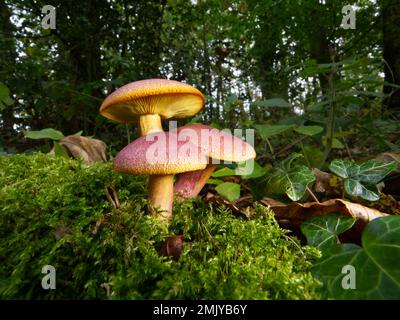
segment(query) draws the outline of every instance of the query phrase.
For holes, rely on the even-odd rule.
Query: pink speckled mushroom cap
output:
[[[196,114],[203,108],[205,101],[204,95],[197,89],[187,84],[172,80],[160,79],[149,79],[132,82],[121,87],[106,97],[100,108],[100,114],[107,118],[114,120],[121,123],[135,123],[141,115],[152,114],[157,114],[164,119],[175,118],[177,119],[190,117]]]
[[[205,169],[207,162],[207,158],[202,149],[188,141],[180,141],[177,134],[169,132],[158,132],[141,137],[128,145],[119,152],[115,158],[113,164],[114,171],[135,175],[166,175]]]
[[[256,153],[254,149],[251,145],[239,138],[234,136],[228,132],[219,130],[210,126],[201,124],[190,124],[179,128],[175,131],[179,136],[179,140],[187,140],[200,147],[208,157],[215,159],[223,160],[231,162],[240,162],[255,158],[256,157]]]

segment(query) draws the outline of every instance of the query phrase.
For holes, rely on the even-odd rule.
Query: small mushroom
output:
[[[106,97],[100,108],[100,114],[107,118],[124,124],[135,123],[139,122],[139,131],[141,136],[151,133],[163,131],[161,121],[169,118],[181,119],[190,117],[196,114],[203,108],[205,101],[204,95],[197,89],[187,84],[172,80],[160,79],[148,79],[132,82],[121,87]]]
[[[180,141],[177,134],[170,132],[157,132],[139,138],[122,149],[116,156],[113,163],[114,170],[118,172],[134,175],[150,175],[148,187],[149,197],[149,201],[152,207],[151,213],[159,212],[159,216],[160,220],[168,220],[172,214],[173,202],[173,175],[178,173],[202,169],[206,168],[207,163],[207,159],[200,148],[189,141]]]
[[[181,140],[185,137],[192,143],[200,147],[209,159],[207,167],[204,169],[182,173],[177,176],[174,187],[174,192],[184,199],[191,198],[197,196],[209,178],[217,167],[216,162],[219,163],[219,159],[230,162],[241,162],[255,158],[256,154],[254,149],[251,145],[239,138],[234,136],[227,132],[219,130],[203,124],[191,124],[175,129]]]

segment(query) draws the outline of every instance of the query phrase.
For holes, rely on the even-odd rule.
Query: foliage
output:
[[[313,172],[307,167],[303,165],[294,164],[295,159],[302,155],[297,154],[293,154],[285,160],[275,169],[276,171],[269,177],[267,187],[267,192],[271,194],[286,194],[291,200],[296,201],[303,197],[309,184],[314,181],[315,178]]]
[[[349,195],[357,197],[357,196],[370,201],[375,201],[380,199],[379,193],[375,185],[378,183],[391,172],[396,169],[397,166],[395,162],[384,163],[379,161],[368,161],[361,164],[355,164],[354,162],[347,160],[333,160],[329,167],[331,171],[344,179],[344,186],[345,190]]]
[[[5,108],[11,106],[14,102],[14,101],[10,96],[10,91],[8,87],[1,82],[0,83],[0,111]]]
[[[32,139],[49,139],[57,141],[58,141],[65,137],[64,136],[63,133],[57,130],[51,128],[48,128],[37,131],[29,131],[25,133],[25,137]]]
[[[312,268],[313,272],[324,284],[324,290],[328,290],[328,296],[337,299],[398,299],[400,291],[400,275],[398,267],[398,262],[400,258],[400,216],[388,216],[375,219],[367,225],[362,235],[362,247],[354,244],[339,244],[331,239],[346,230],[351,224],[351,220],[343,221],[339,215],[331,215],[325,217],[315,218],[319,229],[326,222],[326,229],[316,232],[310,229],[311,225],[307,222],[302,229],[310,243],[325,243],[323,256]],[[342,272],[345,266],[353,266],[355,271],[355,288],[344,289],[343,283],[346,272]],[[332,229],[333,224],[339,226]]]
[[[145,180],[140,177],[130,177],[113,173],[110,163],[100,163],[86,167],[82,162],[43,154],[38,154],[31,156],[19,155],[0,158],[0,234],[0,259],[2,263],[0,270],[0,297],[5,298],[28,299],[152,299],[307,299],[320,297],[316,290],[320,285],[309,272],[312,263],[319,255],[316,249],[300,246],[299,241],[286,235],[285,231],[279,228],[270,211],[263,206],[256,206],[256,213],[250,221],[233,216],[228,209],[196,200],[184,202],[176,205],[174,216],[168,231],[160,226],[156,219],[145,214]],[[184,252],[178,262],[159,255],[158,250],[168,234],[183,234],[186,239]],[[48,291],[41,289],[42,267],[47,264],[54,265],[57,273],[57,289]],[[105,194],[107,186],[118,190],[121,207],[115,210],[108,201]],[[107,296],[107,286],[111,292]]]
[[[220,184],[218,184],[215,188],[215,189],[218,193],[226,198],[230,201],[232,201],[237,200],[240,196],[240,185],[236,183],[228,182],[224,182]]]
[[[346,217],[338,213],[332,213],[326,216],[318,216],[310,219],[305,222],[301,225],[301,229],[302,233],[306,236],[308,244],[318,247],[323,253],[330,248],[335,244],[339,243],[339,239],[338,236],[345,231],[351,228],[355,224],[355,219],[351,217]]]
[[[283,148],[300,135],[309,134],[299,143],[293,145],[293,152],[300,152],[312,162],[312,154],[323,152],[317,167],[322,167],[331,153],[338,153],[335,147],[345,148],[349,145],[357,145],[366,153],[371,147],[380,151],[399,148],[395,133],[399,131],[398,116],[382,108],[390,93],[397,94],[398,84],[390,71],[395,65],[385,66],[383,55],[385,33],[380,22],[386,2],[357,1],[357,28],[350,33],[339,27],[342,17],[341,8],[349,3],[343,0],[325,1],[311,0],[257,1],[251,0],[213,1],[160,0],[147,2],[135,1],[100,1],[95,5],[85,2],[77,11],[74,3],[56,0],[52,3],[57,9],[57,29],[47,30],[41,27],[43,1],[5,0],[0,3],[0,31],[3,35],[0,56],[0,79],[9,90],[9,104],[13,99],[13,105],[0,111],[2,144],[8,149],[15,148],[20,152],[40,148],[46,141],[26,141],[21,133],[25,130],[39,130],[43,128],[55,128],[68,135],[83,129],[84,136],[94,136],[106,142],[114,153],[126,144],[130,130],[134,137],[137,133],[136,125],[129,128],[111,122],[98,115],[98,109],[105,96],[118,87],[131,81],[153,77],[171,78],[193,84],[204,92],[207,98],[206,107],[196,120],[230,128],[252,128],[256,124],[263,126],[296,126],[289,130],[268,137],[272,150],[270,156],[275,159],[275,151]],[[322,133],[319,129],[303,128],[311,126],[325,128]],[[1,84],[0,97],[6,92]],[[260,143],[259,150],[264,152],[264,143]]]

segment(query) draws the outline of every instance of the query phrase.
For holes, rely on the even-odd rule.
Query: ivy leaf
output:
[[[350,195],[354,196],[358,196],[369,201],[376,201],[380,199],[380,197],[379,192],[375,186],[371,185],[362,184],[360,181],[354,179],[348,178],[344,180],[344,187],[346,192]]]
[[[359,171],[358,175],[360,181],[368,183],[376,184],[382,180],[386,176],[391,172],[395,170],[397,166],[395,162],[386,163],[374,160],[372,160],[361,164],[359,167]]]
[[[337,160],[333,160],[330,164],[329,168],[332,172],[340,177],[344,178],[348,178],[349,177],[349,173],[348,172],[350,167],[354,165],[354,163],[348,160],[343,160],[339,159]]]
[[[308,167],[304,166],[298,166],[294,172],[287,174],[287,182],[286,193],[292,201],[298,201],[303,197],[307,187],[310,183],[314,181],[315,178],[313,172]]]
[[[218,184],[215,189],[220,195],[224,197],[230,201],[234,201],[240,198],[240,185],[236,183],[228,182],[223,182],[225,183]]]
[[[286,101],[280,98],[271,98],[273,99],[259,100],[254,102],[253,104],[257,106],[266,107],[290,107],[290,104]]]
[[[339,243],[338,235],[342,233],[351,228],[354,224],[356,220],[353,218],[344,216],[339,213],[334,213],[324,216],[320,216],[314,217],[306,221],[301,225],[301,229],[302,233],[306,236],[308,244],[314,246],[318,247],[323,253],[330,249],[334,245]]]
[[[344,182],[345,191],[352,196],[358,196],[370,201],[376,201],[380,199],[379,193],[375,185],[376,184],[392,171],[396,169],[396,163],[394,162],[386,163],[374,160],[368,161],[359,165],[347,160],[333,160],[330,165],[330,170],[337,175],[345,179]]]
[[[56,141],[60,140],[64,138],[64,135],[59,131],[51,128],[47,128],[39,131],[29,131],[25,133],[25,137],[32,139],[43,139],[48,138]]]
[[[313,171],[305,166],[302,165],[293,167],[290,171],[282,171],[277,173],[270,178],[268,182],[267,190],[269,193],[282,194],[286,193],[289,198],[293,201],[297,201],[301,199],[304,195],[306,191],[307,186],[315,179]]]
[[[304,135],[311,136],[315,135],[323,131],[323,127],[319,126],[300,126],[294,129],[294,130],[299,133]]]
[[[324,284],[325,288],[329,293],[331,298],[338,299],[398,299],[400,292],[400,269],[397,267],[400,260],[400,217],[396,216],[389,216],[375,219],[368,224],[363,233],[362,238],[362,247],[352,244],[342,244],[333,246],[331,250],[318,262],[312,267],[312,271]],[[342,272],[345,266],[350,266],[354,268],[355,273],[354,278],[355,289],[344,289],[343,283],[346,283],[346,272]]]
[[[270,125],[267,124],[263,125],[257,125],[255,126],[261,136],[261,137],[265,139],[275,135],[277,135],[294,128],[294,126],[292,125]]]

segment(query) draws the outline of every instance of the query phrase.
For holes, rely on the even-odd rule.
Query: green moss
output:
[[[200,200],[188,201],[176,205],[174,218],[168,230],[162,229],[154,218],[145,214],[146,199],[145,178],[122,176],[112,172],[110,163],[87,166],[78,161],[38,154],[31,156],[20,155],[0,158],[0,294],[0,298],[35,299],[97,299],[299,299],[320,298],[316,291],[320,284],[308,272],[312,262],[320,254],[312,247],[301,247],[296,239],[286,235],[285,231],[279,228],[270,211],[261,206],[257,206],[255,215],[250,221],[234,216],[224,207],[204,203]],[[178,262],[158,255],[157,250],[167,235],[183,233],[187,240],[183,254]],[[57,290],[43,290],[41,286],[42,268],[46,263],[56,267]],[[115,210],[107,200],[105,189],[111,185],[118,190],[121,208]],[[109,287],[109,297],[105,287]]]

